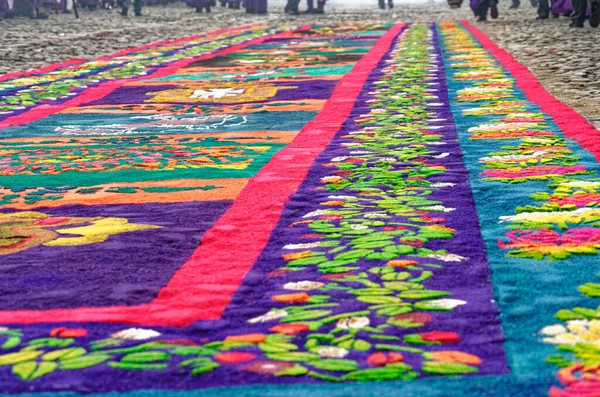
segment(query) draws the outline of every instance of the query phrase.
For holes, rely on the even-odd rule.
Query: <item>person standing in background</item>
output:
[[[572,23],[568,27],[575,28],[583,28],[585,20],[587,16],[588,0],[572,0],[573,13],[571,16]],[[600,0],[590,0],[589,4],[590,8],[589,22],[591,27],[597,28],[600,24]]]
[[[381,9],[385,9],[385,0],[379,0],[379,8]],[[387,4],[389,9],[392,9],[394,7],[393,0],[388,0],[388,2]]]
[[[324,10],[325,0],[317,0],[317,7],[315,10],[314,5],[314,0],[307,0],[307,9],[306,13],[311,14],[324,14]]]
[[[246,3],[246,12],[250,14],[263,14],[267,13],[267,0],[247,0]]]

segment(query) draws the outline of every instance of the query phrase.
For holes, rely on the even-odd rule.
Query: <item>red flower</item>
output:
[[[370,355],[367,361],[371,366],[384,366],[388,364],[393,363],[402,362],[404,359],[401,353],[392,352],[388,353],[377,352]]]
[[[87,336],[88,333],[86,329],[80,328],[75,328],[71,329],[64,327],[59,327],[51,330],[50,335],[51,337],[68,338],[74,338]]]
[[[424,324],[426,324],[432,321],[433,319],[431,315],[426,313],[416,312],[414,313],[410,313],[397,316],[394,317],[394,320],[410,320],[415,323]]]
[[[284,294],[276,295],[272,297],[272,301],[273,300],[277,302],[290,303],[303,303],[309,300],[311,296],[304,292],[300,292],[302,293]]]
[[[420,333],[418,334],[423,341],[434,342],[439,342],[443,344],[455,343],[460,341],[460,337],[457,333],[453,332],[435,331],[424,333]]]
[[[231,364],[246,362],[250,361],[256,357],[256,355],[250,353],[240,352],[229,352],[225,353],[222,353],[215,356],[216,360],[222,363]]]

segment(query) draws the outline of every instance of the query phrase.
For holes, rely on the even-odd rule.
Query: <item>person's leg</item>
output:
[[[499,11],[497,7],[498,3],[498,0],[490,0],[490,10],[491,18],[493,19],[497,19],[499,15]]]
[[[512,3],[510,7],[508,8],[512,9],[516,9],[520,7],[520,0],[512,0]]]
[[[487,20],[487,16],[489,7],[490,7],[490,0],[481,0],[478,5],[477,10],[478,21],[483,21]]]
[[[589,19],[590,25],[595,28],[597,28],[600,24],[600,0],[590,0],[590,5],[591,13]]]
[[[571,16],[572,23],[571,21],[570,27],[583,27],[583,24],[586,18],[587,4],[587,0],[572,0],[573,12]]]
[[[142,0],[134,0],[134,10],[135,16],[141,16],[142,8]]]
[[[288,1],[285,7],[285,12],[293,14],[297,14],[300,1],[301,0],[288,0]]]
[[[121,15],[123,16],[127,16],[128,14],[129,7],[130,3],[131,0],[123,0],[122,3],[122,8]]]
[[[550,11],[549,0],[539,0],[537,12],[538,16],[536,19],[548,19],[549,17]]]

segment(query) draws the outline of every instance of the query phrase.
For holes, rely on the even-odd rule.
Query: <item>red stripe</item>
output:
[[[500,63],[515,78],[517,85],[524,93],[528,100],[538,105],[544,113],[552,117],[555,122],[567,137],[576,140],[584,148],[590,151],[596,159],[600,161],[600,132],[582,116],[574,110],[551,95],[525,66],[521,64],[506,51],[493,42],[488,36],[466,21],[460,21],[471,33]]]
[[[395,37],[402,31],[405,25],[397,25],[388,31],[337,85],[322,111],[302,129],[292,143],[277,153],[248,183],[233,204],[203,237],[201,244],[150,304],[133,307],[114,307],[63,309],[40,311],[0,311],[0,323],[26,324],[44,322],[118,322],[145,325],[186,326],[197,320],[214,320],[219,319],[237,288],[264,248],[290,195],[296,192],[319,153],[323,151],[349,115],[368,77],[391,46]]]

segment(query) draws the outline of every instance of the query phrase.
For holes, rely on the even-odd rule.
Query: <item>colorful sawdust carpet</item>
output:
[[[599,133],[581,117],[549,95],[526,69],[468,23],[451,22],[428,25],[251,26],[155,44],[91,61],[75,60],[24,73],[0,76],[0,205],[0,391],[8,394],[65,396],[80,393],[136,396],[368,396],[597,395],[600,389],[600,314],[596,264],[600,242]]]

